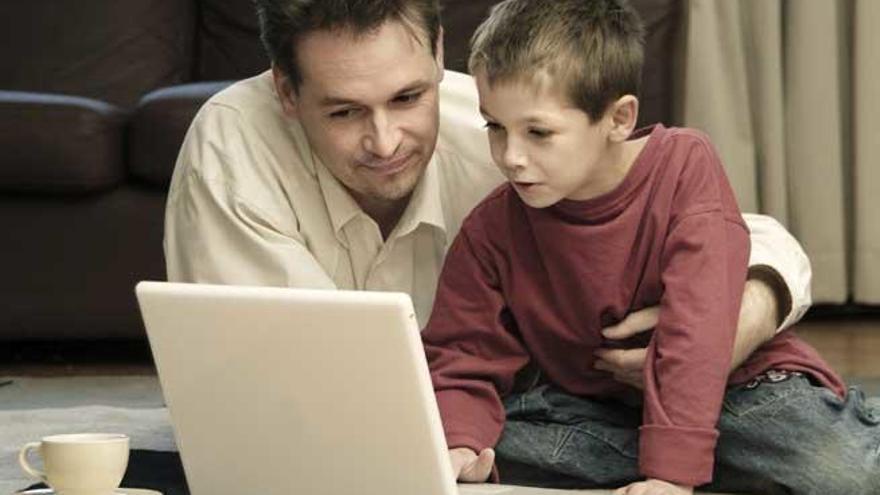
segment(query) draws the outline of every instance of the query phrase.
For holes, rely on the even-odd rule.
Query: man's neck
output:
[[[383,240],[387,240],[390,234],[395,228],[409,203],[412,194],[396,200],[387,200],[371,198],[355,197],[356,201],[363,211],[375,221],[379,227]]]

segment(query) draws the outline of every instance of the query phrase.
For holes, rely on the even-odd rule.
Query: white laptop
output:
[[[454,482],[443,431],[411,302],[405,293],[315,290],[141,282],[136,292],[191,493],[195,495],[364,495],[549,494],[561,491],[485,484],[457,486]]]

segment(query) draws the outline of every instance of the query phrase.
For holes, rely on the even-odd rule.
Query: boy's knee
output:
[[[801,480],[794,483],[800,484],[803,491],[795,490],[795,493],[822,493],[830,495],[864,493],[876,493],[880,484],[880,459],[877,445],[872,453],[858,452],[850,447],[845,452],[838,448],[831,447],[820,452],[805,453],[796,458],[790,467],[794,478]]]

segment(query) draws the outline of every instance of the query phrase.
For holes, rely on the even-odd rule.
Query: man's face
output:
[[[287,112],[299,119],[316,154],[359,204],[382,207],[406,200],[426,168],[436,144],[438,129],[438,85],[443,76],[441,51],[435,59],[426,36],[416,40],[413,30],[396,21],[388,21],[374,32],[358,35],[346,30],[318,31],[305,36],[295,47],[303,80],[296,94],[282,84],[282,101]]]

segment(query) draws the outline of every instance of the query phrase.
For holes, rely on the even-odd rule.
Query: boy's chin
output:
[[[550,207],[559,202],[562,198],[536,198],[529,195],[517,192],[518,195],[523,203],[532,208],[539,209]]]

